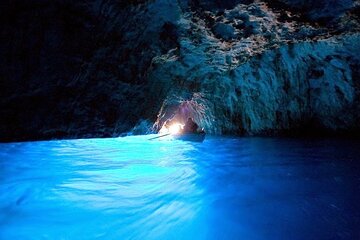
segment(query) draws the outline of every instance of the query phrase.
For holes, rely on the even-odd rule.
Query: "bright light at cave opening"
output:
[[[175,123],[173,124],[168,127],[167,128],[166,124],[163,125],[159,132],[159,134],[173,134],[173,135],[178,133],[183,129],[184,125],[179,123]]]
[[[176,123],[172,125],[169,127],[169,133],[171,134],[175,134],[179,133],[182,127],[182,125],[178,123]]]

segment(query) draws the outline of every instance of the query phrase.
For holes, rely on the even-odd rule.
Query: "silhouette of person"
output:
[[[198,128],[198,125],[194,122],[192,118],[189,117],[185,124],[183,129],[183,133],[196,133]]]

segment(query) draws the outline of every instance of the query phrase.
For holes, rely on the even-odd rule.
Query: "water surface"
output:
[[[0,239],[285,239],[360,239],[360,142],[343,140],[306,140],[263,138],[208,137],[203,143],[182,142],[169,139],[148,141],[149,136],[140,136],[112,139],[91,139],[0,144]]]

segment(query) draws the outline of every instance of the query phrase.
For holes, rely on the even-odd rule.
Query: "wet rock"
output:
[[[234,27],[228,24],[222,23],[218,23],[214,25],[213,30],[214,34],[219,37],[226,40],[230,40],[236,38],[235,31]]]
[[[153,123],[148,120],[140,120],[138,124],[129,132],[128,131],[127,135],[141,135],[154,133],[153,128]]]
[[[261,32],[260,27],[260,23],[256,21],[250,21],[246,23],[245,26],[247,33],[252,34],[259,34]]]

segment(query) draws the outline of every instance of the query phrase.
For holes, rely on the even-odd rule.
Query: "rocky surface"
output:
[[[273,1],[157,0],[120,1],[110,0],[55,1],[44,0],[40,1],[3,1],[0,11],[0,139],[6,141],[35,139],[118,136],[133,129],[132,133],[136,134],[159,130],[165,120],[175,116],[180,121],[191,115],[203,126],[207,132],[219,134],[231,133],[255,135],[260,134],[270,135],[308,133],[348,133],[352,135],[360,132],[360,84],[359,80],[360,52],[359,1],[345,0],[332,1],[282,0]]]

